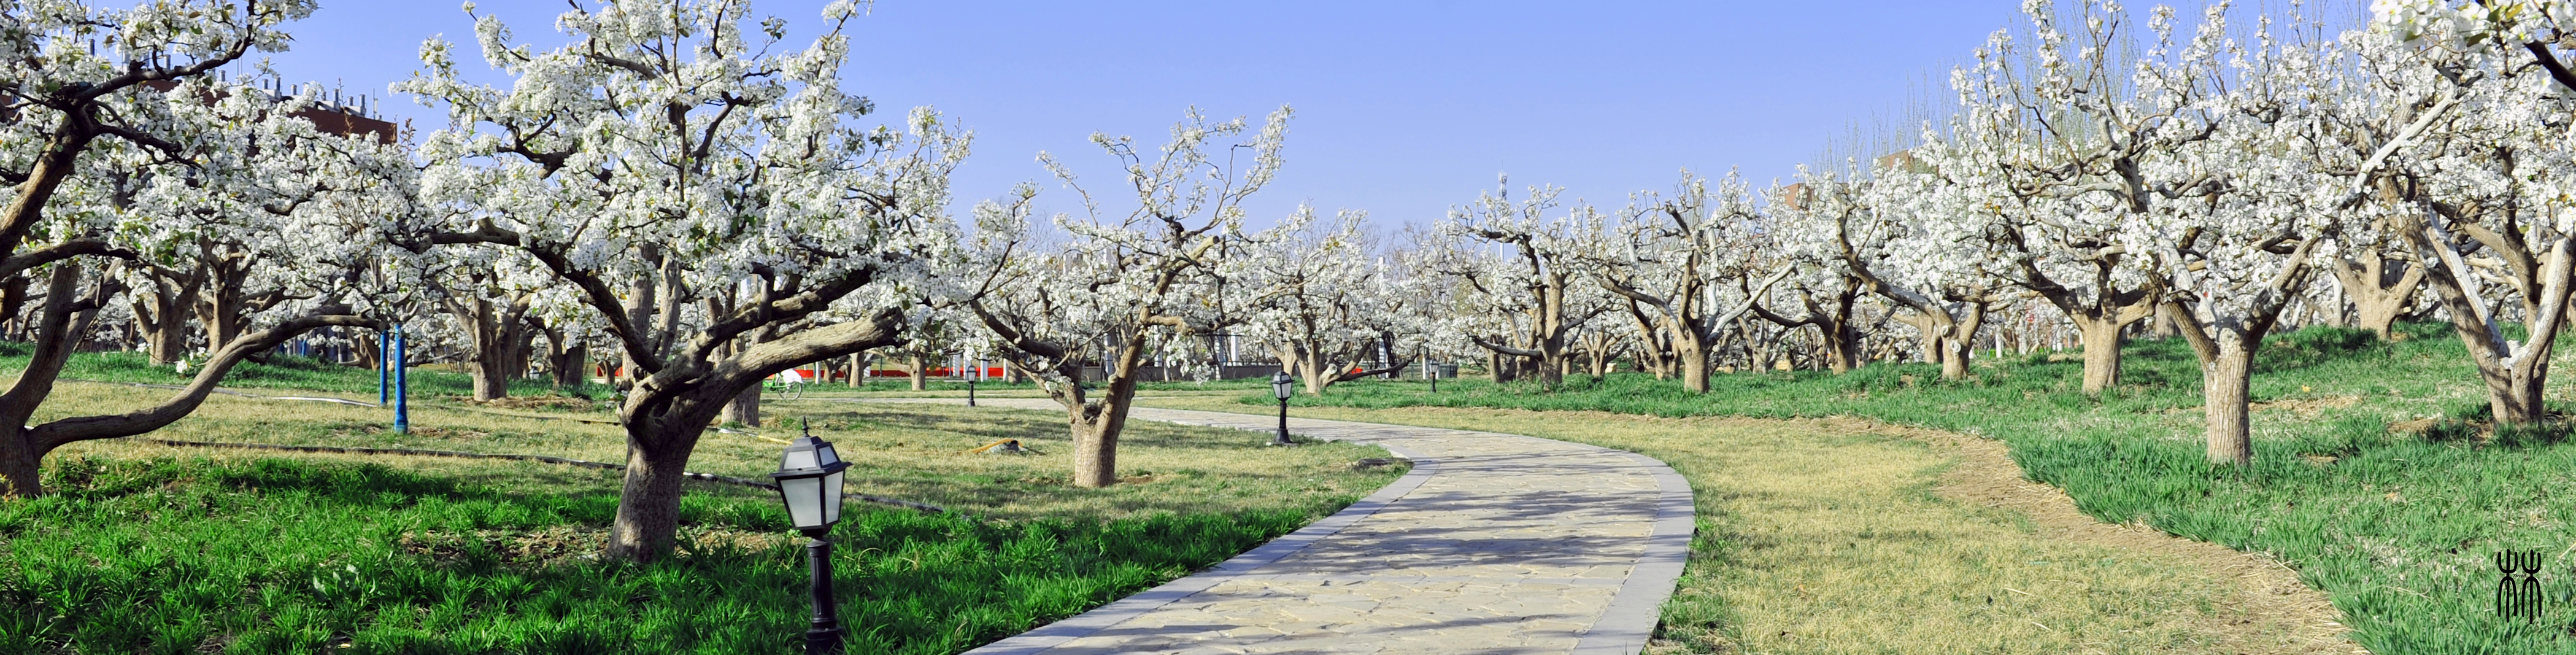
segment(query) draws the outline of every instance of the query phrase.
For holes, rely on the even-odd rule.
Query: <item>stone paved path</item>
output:
[[[1693,526],[1691,490],[1683,479],[1660,461],[1623,451],[1519,435],[1291,418],[1291,432],[1303,438],[1373,443],[1416,462],[1411,473],[1336,514],[1211,569],[969,652],[974,655],[1156,653],[1534,653],[1631,654],[1641,651],[1684,565]],[[1131,418],[1254,430],[1275,430],[1277,417],[1137,407]],[[1062,410],[1045,399],[985,399],[983,405]]]

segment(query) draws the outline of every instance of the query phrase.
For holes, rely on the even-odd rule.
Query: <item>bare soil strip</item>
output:
[[[2029,517],[2043,538],[2104,546],[2194,562],[2236,582],[2238,602],[2212,613],[2219,623],[2210,629],[2228,639],[2228,653],[2345,654],[2369,652],[2348,637],[2342,616],[2323,593],[2301,582],[2294,570],[2265,553],[2250,553],[2171,535],[2139,523],[2111,525],[2079,512],[2065,492],[2055,487],[2026,479],[2001,442],[1975,436],[1890,425],[1864,419],[1843,418],[1824,421],[1824,425],[1838,430],[1898,436],[1921,441],[1958,456],[1962,463],[1945,474],[1937,493],[1956,502],[2014,511]]]

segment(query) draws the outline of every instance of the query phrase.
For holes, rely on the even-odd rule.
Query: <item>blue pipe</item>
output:
[[[395,399],[394,431],[400,434],[408,434],[408,396],[407,392],[408,368],[406,336],[400,326],[396,325],[394,335],[396,357],[392,360],[394,365]]]

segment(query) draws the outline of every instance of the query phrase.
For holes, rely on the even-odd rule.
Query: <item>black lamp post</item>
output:
[[[1437,364],[1427,358],[1427,348],[1423,351],[1422,358],[1424,365],[1425,376],[1429,381],[1430,386],[1429,391],[1436,394],[1437,390],[1437,381],[1440,375],[1440,371]]]
[[[831,443],[811,436],[809,424],[804,435],[786,448],[779,471],[772,474],[794,527],[811,539],[807,545],[811,577],[810,588],[814,613],[805,640],[807,654],[838,654],[844,651],[831,584],[830,543],[824,538],[840,518],[843,492],[842,481],[849,464],[838,457]]]
[[[1280,404],[1278,431],[1270,445],[1277,446],[1295,445],[1289,438],[1287,423],[1288,400],[1293,393],[1294,378],[1283,370],[1271,378],[1274,394]]]

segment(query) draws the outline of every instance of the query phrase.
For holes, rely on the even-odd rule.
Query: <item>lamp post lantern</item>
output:
[[[809,556],[810,590],[814,613],[805,638],[807,654],[838,654],[843,651],[842,630],[838,625],[836,605],[831,585],[830,542],[825,539],[834,523],[840,519],[843,493],[842,482],[849,463],[840,459],[831,443],[811,436],[809,424],[804,426],[804,435],[786,448],[778,471],[772,474],[794,527],[810,539],[806,547]]]
[[[1269,445],[1278,446],[1295,445],[1289,438],[1287,419],[1288,400],[1293,393],[1294,379],[1283,369],[1271,378],[1274,394],[1279,402],[1279,427],[1274,439]]]

